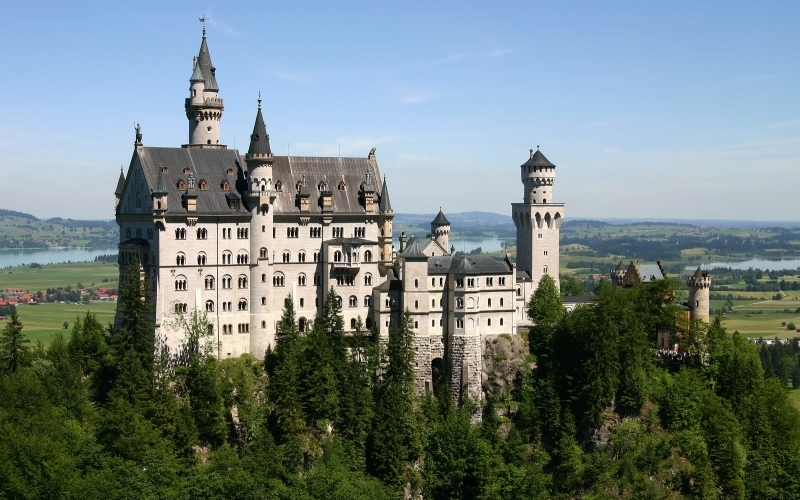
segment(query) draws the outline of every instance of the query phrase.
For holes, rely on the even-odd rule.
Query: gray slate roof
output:
[[[435,218],[432,222],[432,224],[439,225],[450,225],[450,223],[443,213],[441,209],[440,210]]]
[[[389,197],[388,186],[387,188],[386,178],[384,177],[383,183],[380,195],[379,202],[379,210],[382,212],[390,211],[392,210],[390,201]]]
[[[661,270],[657,264],[636,264],[637,268],[639,272],[642,282],[649,282],[653,280],[664,279],[664,276]]]
[[[420,249],[416,241],[413,241],[405,250],[397,255],[407,260],[425,260],[429,257],[423,253]]]
[[[254,125],[253,132],[250,137],[250,143],[247,155],[270,155],[272,154],[269,141],[269,135],[267,134],[261,108],[260,96],[257,114]]]
[[[238,210],[229,209],[226,194],[236,193],[237,177],[241,169],[237,151],[219,148],[174,148],[140,147],[136,150],[151,192],[157,188],[158,176],[163,166],[168,171],[162,174],[168,196],[168,215],[188,214],[182,203],[183,192],[176,187],[181,179],[188,185],[188,174],[183,173],[186,168],[194,175],[197,198],[197,214],[227,215],[248,214],[246,208],[241,206]],[[202,180],[207,183],[208,189],[204,191],[198,188]],[[224,191],[221,186],[225,180],[229,183],[230,191]],[[232,170],[232,174],[227,173],[228,168]]]
[[[361,201],[360,185],[366,181],[366,172],[370,171],[374,177],[379,175],[378,168],[367,158],[311,157],[297,157],[275,156],[273,166],[273,186],[280,182],[282,186],[274,204],[276,213],[300,213],[295,203],[297,191],[296,187],[305,177],[306,185],[310,193],[310,214],[321,214],[322,210],[319,203],[320,190],[318,185],[323,181],[327,183],[327,190],[332,193],[332,206],[334,213],[365,214]],[[338,189],[340,182],[344,182],[344,192]]]
[[[511,272],[511,268],[503,261],[499,261],[491,257],[482,255],[472,256],[463,256],[455,257],[449,255],[445,256],[428,257],[428,274],[444,274],[451,273],[470,275],[495,274],[507,274]]]
[[[205,81],[205,90],[215,91],[219,90],[215,75],[215,69],[212,64],[207,44],[205,34],[202,39],[202,40],[197,62],[197,65],[200,69]]]
[[[528,161],[523,164],[523,166],[542,167],[555,167],[541,152],[538,148],[535,153],[533,153]]]
[[[115,195],[120,195],[123,193],[125,182],[125,177],[122,171],[120,171],[120,175],[118,181],[118,183],[115,190]]]
[[[205,77],[203,75],[199,65],[196,60],[195,60],[192,74],[190,78],[190,82],[194,82],[205,81]]]

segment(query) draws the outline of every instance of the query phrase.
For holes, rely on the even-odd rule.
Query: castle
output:
[[[398,250],[393,247],[393,213],[386,178],[380,171],[374,149],[362,158],[277,156],[272,152],[259,98],[248,149],[245,155],[220,143],[220,128],[224,107],[204,32],[189,82],[189,94],[184,103],[189,126],[188,143],[176,148],[144,146],[141,130],[137,124],[135,148],[126,174],[121,173],[116,190],[116,220],[120,228],[119,259],[121,276],[136,256],[152,287],[156,332],[174,349],[183,341],[183,334],[174,324],[178,315],[196,310],[206,313],[221,358],[250,353],[260,359],[274,347],[276,327],[287,295],[293,298],[301,331],[307,331],[332,287],[340,298],[346,327],[353,329],[359,317],[384,340],[406,310],[410,312],[415,339],[418,394],[430,391],[438,384],[449,384],[454,395],[481,399],[481,347],[487,336],[516,333],[517,326],[526,322],[525,300],[536,288],[541,277],[550,274],[558,284],[559,256],[559,229],[564,218],[564,204],[554,203],[555,166],[537,148],[520,167],[524,201],[512,204],[512,217],[517,229],[517,261],[507,257],[501,261],[484,256],[457,256],[449,243],[450,223],[441,211],[431,223],[431,234],[425,238],[401,238]]]

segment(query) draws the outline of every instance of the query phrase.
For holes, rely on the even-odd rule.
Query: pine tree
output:
[[[305,415],[302,402],[300,387],[301,374],[300,361],[302,345],[296,321],[292,296],[285,298],[283,313],[276,334],[276,346],[270,360],[271,372],[269,391],[269,398],[273,405],[273,428],[278,440],[284,442],[292,437],[298,436],[305,432]]]
[[[565,312],[559,292],[552,277],[544,275],[540,281],[537,288],[533,293],[527,305],[529,318],[533,324],[529,333],[529,341],[531,350],[539,359],[538,363],[543,372],[546,371],[552,352],[551,342],[555,329]]]
[[[374,474],[390,485],[401,486],[406,476],[408,463],[415,457],[417,444],[415,438],[416,426],[414,415],[413,385],[414,381],[414,363],[413,335],[410,312],[406,311],[400,325],[393,327],[390,331],[387,349],[387,364],[383,379],[378,390],[371,446],[371,456],[370,465]]]
[[[371,363],[370,357],[371,353],[369,336],[359,316],[353,336],[353,347],[347,360],[344,383],[340,396],[340,406],[339,427],[341,435],[352,443],[356,455],[354,458],[360,465],[364,464],[367,439],[370,431],[374,409],[374,402],[372,392],[372,378],[369,371]]]
[[[15,372],[27,363],[29,349],[28,345],[30,341],[25,336],[23,332],[23,325],[19,319],[15,308],[11,313],[0,337],[0,361],[4,365],[3,368],[10,372]]]
[[[335,367],[337,363],[334,358],[328,335],[324,331],[322,321],[316,320],[309,334],[304,338],[301,368],[302,372],[301,385],[303,393],[304,408],[309,426],[316,427],[323,422],[327,424],[336,422],[339,414],[339,384]]]

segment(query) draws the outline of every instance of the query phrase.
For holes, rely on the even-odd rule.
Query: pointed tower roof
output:
[[[443,213],[440,207],[440,210],[437,215],[435,219],[432,222],[432,224],[437,225],[450,225],[450,223]]]
[[[428,256],[423,253],[420,248],[416,240],[414,240],[410,246],[405,250],[398,255],[407,260],[420,260],[422,259],[427,260]]]
[[[197,59],[195,59],[193,65],[193,72],[190,78],[190,82],[196,82],[205,81],[205,77],[204,77]]]
[[[386,178],[384,175],[384,179],[380,197],[379,204],[379,211],[384,212],[391,211],[392,209],[389,197],[388,187],[387,186]]]
[[[121,167],[118,183],[115,191],[115,195],[121,195],[123,192],[123,190],[125,182],[125,177]]]
[[[215,75],[215,69],[212,64],[204,32],[199,53],[197,60],[197,65],[205,81],[205,90],[217,92],[219,90]]]
[[[701,268],[699,265],[693,276],[694,278],[699,279],[703,277],[703,273]]]
[[[618,263],[618,264],[615,269],[617,271],[622,271],[626,270],[626,266],[624,264],[622,260]]]
[[[159,169],[157,180],[154,189],[152,193],[154,195],[164,195],[168,194],[167,189],[166,183],[164,179],[162,171]]]
[[[257,115],[255,121],[253,131],[250,137],[250,143],[246,158],[272,156],[269,140],[269,135],[267,134],[261,108],[261,98],[259,93]]]
[[[530,151],[531,153],[529,160],[522,166],[541,167],[555,167],[540,151],[537,145],[537,149],[535,152],[531,149]]]

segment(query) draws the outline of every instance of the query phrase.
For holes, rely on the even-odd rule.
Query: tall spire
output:
[[[269,141],[269,135],[267,134],[261,107],[261,96],[259,91],[257,114],[254,125],[253,132],[250,137],[250,142],[248,151],[245,159],[257,158],[272,157],[272,154]]]
[[[385,175],[379,201],[379,210],[382,212],[387,212],[392,211],[386,179]]]
[[[199,68],[205,81],[205,90],[208,91],[218,92],[219,90],[215,75],[215,69],[212,64],[208,47],[205,34],[205,27],[204,30],[199,54],[197,58],[197,65]]]

